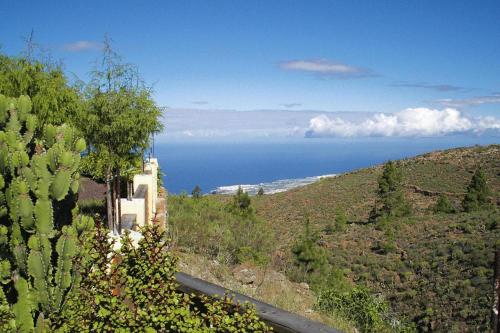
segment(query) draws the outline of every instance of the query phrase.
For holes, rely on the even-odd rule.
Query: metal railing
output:
[[[343,333],[321,323],[313,321],[303,317],[275,307],[269,304],[265,303],[214,284],[181,272],[175,274],[179,286],[179,290],[186,293],[193,293],[197,295],[205,295],[217,298],[221,298],[225,295],[231,296],[235,304],[248,302],[254,305],[259,316],[264,322],[273,328],[275,332],[280,333]]]

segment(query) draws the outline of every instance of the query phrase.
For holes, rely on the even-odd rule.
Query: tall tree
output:
[[[162,127],[160,120],[161,112],[153,100],[151,88],[145,85],[135,66],[123,62],[120,56],[112,49],[110,40],[106,37],[104,41],[102,57],[92,73],[92,79],[86,89],[87,104],[85,110],[79,114],[80,122],[86,125],[82,128],[85,139],[91,144],[88,159],[94,163],[92,168],[96,175],[102,175],[105,180],[107,188],[107,210],[108,228],[120,230],[120,200],[116,203],[121,191],[120,184],[122,170],[130,164],[131,158],[142,158],[144,152],[150,144],[150,138],[152,134],[161,131]],[[115,224],[115,216],[119,218]]]
[[[324,249],[317,244],[318,239],[318,235],[312,232],[310,228],[310,221],[308,215],[304,219],[304,232],[298,239],[292,248],[292,252],[294,255],[295,265],[298,269],[299,274],[298,278],[312,283],[318,276],[325,275],[328,263]]]
[[[486,205],[488,201],[488,197],[490,194],[490,190],[487,184],[486,176],[481,168],[478,168],[471,179],[469,186],[468,184],[467,192],[462,203],[464,210],[468,212],[472,211],[477,210]]]
[[[376,220],[381,217],[395,217],[408,215],[411,210],[410,206],[405,199],[402,188],[402,174],[400,170],[393,161],[388,161],[384,166],[382,175],[378,179],[377,201],[370,215],[370,220]]]
[[[22,95],[26,95],[30,97],[32,102],[32,113],[37,116],[41,129],[46,124],[59,125],[73,121],[77,112],[82,109],[83,101],[80,95],[77,88],[70,86],[68,80],[63,71],[60,65],[48,62],[43,62],[35,59],[31,56],[27,57],[11,57],[0,54],[0,94],[17,97]]]

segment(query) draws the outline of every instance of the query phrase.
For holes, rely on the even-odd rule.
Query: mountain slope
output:
[[[420,331],[459,332],[474,332],[487,330],[491,300],[493,251],[494,245],[500,238],[498,205],[500,190],[500,145],[464,148],[429,153],[399,162],[404,178],[405,195],[413,207],[413,215],[408,218],[400,218],[393,222],[390,233],[367,221],[376,197],[377,179],[381,173],[381,166],[355,171],[286,192],[253,198],[253,203],[257,215],[264,219],[275,232],[277,248],[273,255],[274,268],[287,272],[292,264],[291,248],[303,230],[303,215],[308,214],[313,229],[320,235],[319,244],[328,251],[329,260],[332,265],[343,270],[348,278],[355,283],[367,286],[374,292],[383,294],[396,314],[407,316],[418,324]],[[484,169],[492,193],[491,197],[495,208],[472,213],[436,214],[431,210],[440,193],[446,194],[458,210],[471,176],[479,165]],[[345,209],[349,222],[347,229],[341,232],[330,232],[337,208]]]

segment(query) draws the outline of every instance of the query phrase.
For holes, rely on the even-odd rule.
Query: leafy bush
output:
[[[367,289],[360,287],[355,287],[348,291],[340,292],[335,289],[327,289],[322,291],[318,297],[317,306],[320,310],[326,313],[339,313],[353,322],[362,333],[370,333],[375,332],[380,333],[399,332],[403,333],[416,332],[415,327],[405,322],[393,321],[390,315],[387,303],[379,297],[372,296]]]
[[[245,261],[252,261],[258,264],[268,263],[273,247],[273,232],[267,224],[248,210],[243,214],[239,211],[235,211],[232,203],[226,204],[210,196],[205,196],[195,200],[184,195],[169,196],[169,221],[174,239],[179,246],[227,264],[239,263]]]
[[[337,208],[335,216],[335,230],[338,231],[343,231],[346,229],[347,223],[347,218],[345,214],[345,211],[339,208]]]
[[[433,211],[436,213],[454,213],[455,209],[451,203],[446,195],[440,195],[434,207],[433,206]]]
[[[251,200],[247,192],[244,191],[240,186],[237,191],[235,195],[233,197],[233,201],[231,206],[229,206],[231,210],[237,213],[244,215],[252,214],[253,210],[251,206]]]
[[[62,312],[52,317],[53,328],[58,332],[226,332],[271,332],[270,328],[260,321],[253,308],[248,305],[239,305],[234,308],[230,299],[226,297],[220,300],[204,297],[199,298],[177,291],[175,276],[177,260],[169,250],[170,243],[166,238],[166,233],[157,226],[142,229],[143,237],[135,248],[128,234],[121,238],[121,250],[113,250],[115,243],[108,238],[106,229],[97,229],[88,241],[80,263],[80,281],[79,288],[71,294]]]

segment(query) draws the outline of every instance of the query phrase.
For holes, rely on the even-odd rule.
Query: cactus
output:
[[[0,283],[0,317],[0,327],[11,327],[13,331],[19,332],[46,331],[50,314],[60,310],[74,280],[73,259],[78,251],[77,237],[93,226],[93,218],[80,216],[76,208],[72,221],[55,222],[55,216],[59,203],[66,199],[70,192],[77,193],[79,176],[77,170],[80,159],[80,154],[85,148],[85,141],[79,138],[71,127],[65,125],[59,126],[47,125],[40,129],[36,116],[30,113],[32,104],[29,97],[8,98],[0,94]],[[17,292],[13,300],[6,298],[4,291],[11,290],[13,286]]]

